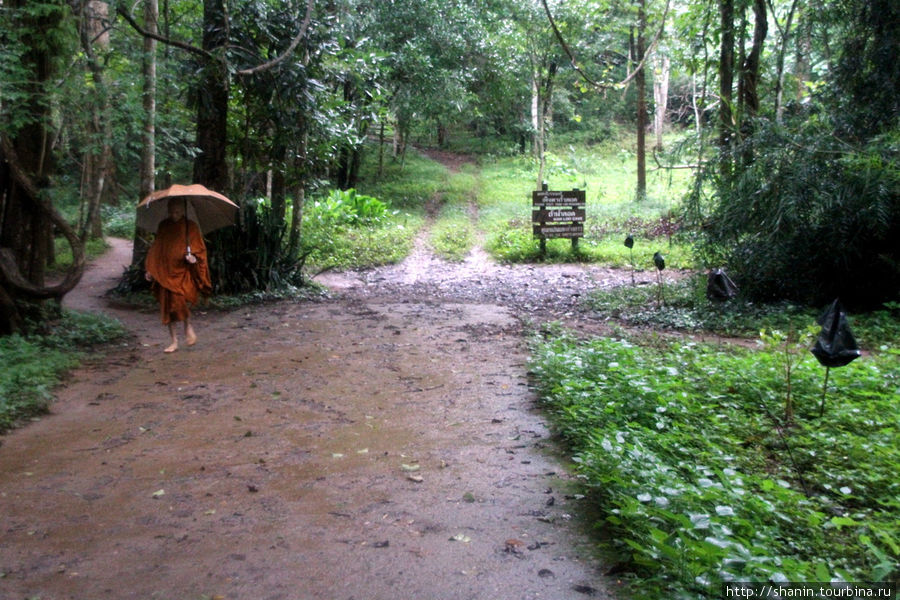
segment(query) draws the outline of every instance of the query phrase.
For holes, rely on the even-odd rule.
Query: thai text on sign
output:
[[[544,239],[551,238],[576,238],[583,237],[584,233],[583,226],[586,214],[586,203],[584,190],[577,190],[555,191],[542,190],[532,192],[533,213],[532,211],[533,236]]]

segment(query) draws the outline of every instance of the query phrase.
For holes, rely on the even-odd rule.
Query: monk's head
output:
[[[169,218],[174,221],[179,221],[185,216],[185,200],[182,198],[173,198],[169,200],[167,205]]]

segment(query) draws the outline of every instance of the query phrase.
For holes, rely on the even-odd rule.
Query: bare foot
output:
[[[175,352],[178,348],[178,343],[176,342],[178,341],[174,342],[163,351],[166,353],[171,353]]]
[[[197,341],[197,337],[195,333],[190,327],[186,333],[186,342],[188,346],[193,346]]]

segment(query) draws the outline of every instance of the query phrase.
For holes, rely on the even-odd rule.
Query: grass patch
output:
[[[900,556],[900,483],[895,476],[899,463],[900,351],[888,347],[831,372],[829,400],[823,418],[819,418],[824,370],[808,351],[808,339],[797,344],[769,335],[769,345],[757,351],[650,339],[643,344],[622,339],[597,339],[585,342],[555,331],[551,340],[535,340],[531,367],[543,400],[601,519],[605,545],[632,574],[634,598],[720,598],[722,581],[896,581]],[[785,406],[788,388],[793,399],[795,420],[786,421]],[[785,368],[787,356],[792,362],[789,389]]]
[[[440,197],[442,207],[431,229],[429,243],[435,254],[449,261],[462,261],[477,242],[480,234],[477,228],[477,223],[473,221],[473,215],[477,213],[477,199],[479,180],[476,167],[467,164],[461,171],[453,173],[448,172]]]
[[[92,347],[122,338],[125,334],[125,330],[118,321],[102,316],[63,310],[61,319],[47,323],[39,333],[0,337],[0,432],[10,429],[19,421],[44,413],[53,399],[53,390],[65,373],[78,365],[80,361]]]
[[[307,227],[304,243],[309,244],[312,250],[307,262],[313,272],[325,269],[347,269],[362,268],[394,263],[401,261],[411,250],[415,236],[423,221],[422,217],[410,214],[406,214],[385,225],[313,230]]]
[[[675,176],[659,170],[648,175],[648,196],[640,202],[634,200],[634,161],[627,152],[613,153],[571,148],[566,156],[550,156],[547,176],[550,189],[586,189],[587,210],[585,237],[580,240],[577,250],[573,250],[569,240],[548,240],[546,255],[541,255],[538,241],[533,238],[531,219],[531,193],[535,186],[536,165],[531,157],[499,157],[483,163],[478,201],[481,212],[480,227],[487,232],[485,247],[496,259],[506,262],[532,262],[540,260],[553,262],[586,261],[618,266],[629,265],[632,257],[637,265],[651,265],[653,252],[662,251],[667,257],[667,264],[672,268],[687,268],[693,265],[690,242],[679,235],[680,225],[675,216],[689,181],[686,173]],[[635,238],[634,255],[622,244],[629,233]]]
[[[433,225],[430,233],[429,242],[432,251],[438,256],[450,261],[459,262],[465,259],[475,242],[477,234],[469,218],[458,210],[445,210],[440,219]]]

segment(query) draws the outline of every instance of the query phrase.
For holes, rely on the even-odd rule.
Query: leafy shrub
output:
[[[704,236],[701,251],[709,266],[723,266],[716,262],[724,257],[732,276],[752,300],[785,300],[822,305],[838,297],[850,307],[871,307],[896,299],[900,288],[900,212],[900,171],[897,161],[900,137],[896,134],[879,138],[852,150],[818,131],[826,124],[812,118],[807,130],[793,131],[768,123],[761,123],[747,150],[753,153],[753,161],[733,176],[717,176],[714,196],[705,215],[698,195],[693,198],[692,209],[703,226]]]
[[[754,303],[738,297],[725,302],[713,302],[706,298],[706,274],[698,274],[675,281],[664,281],[663,306],[657,306],[657,286],[621,286],[613,288],[599,288],[589,293],[584,302],[585,306],[604,318],[614,318],[630,326],[647,326],[656,328],[693,331],[706,331],[726,336],[755,337],[764,329],[785,331],[802,329],[817,319],[824,308],[807,307],[787,302],[767,303]],[[862,347],[875,349],[884,344],[900,348],[900,303],[887,303],[875,311],[851,314],[852,330]]]
[[[374,197],[358,193],[353,188],[346,190],[334,190],[323,200],[313,202],[307,205],[304,216],[304,220],[316,222],[334,227],[368,225],[376,225],[383,221],[388,213],[388,204]]]
[[[290,255],[286,249],[287,223],[277,215],[265,201],[245,202],[241,208],[241,217],[239,225],[218,230],[210,234],[209,255],[209,266],[211,278],[218,293],[236,294],[276,289],[302,284],[303,255]]]
[[[822,419],[817,418],[823,371],[809,353],[792,369],[791,388],[797,408],[797,422],[790,428],[777,416],[786,390],[780,355],[776,352],[720,349],[691,343],[641,347],[627,341],[602,338],[583,343],[562,335],[550,341],[536,341],[532,368],[544,403],[551,412],[557,430],[570,447],[577,469],[585,478],[589,496],[603,516],[609,542],[640,580],[633,588],[635,598],[720,598],[722,581],[881,581],[897,579],[900,554],[900,524],[896,519],[900,486],[894,475],[900,456],[896,415],[900,375],[900,353],[891,349],[833,372],[832,389],[841,390]]]
[[[420,220],[395,210],[390,210],[389,204],[371,196],[359,194],[353,189],[344,191],[336,190],[331,192],[325,200],[307,202],[304,212],[302,238],[303,254],[308,257],[309,263],[318,269],[367,267],[396,262],[408,255]]]
[[[135,217],[136,215],[134,206],[124,205],[114,206],[105,204],[101,206],[101,215],[103,222],[104,235],[128,239],[132,239],[135,231]]]

